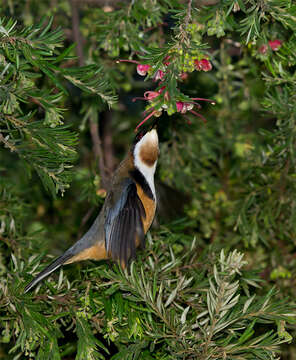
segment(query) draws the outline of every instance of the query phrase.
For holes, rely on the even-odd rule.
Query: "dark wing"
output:
[[[140,244],[144,246],[144,233],[142,219],[146,217],[145,211],[142,203],[137,193],[136,184],[131,180],[127,180],[124,186],[120,197],[116,202],[113,207],[107,209],[105,225],[105,238],[107,254],[115,260],[119,260],[122,266],[126,266],[129,259],[134,257],[135,255],[136,246]]]

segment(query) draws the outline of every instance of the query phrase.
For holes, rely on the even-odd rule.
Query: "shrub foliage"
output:
[[[291,359],[296,350],[291,340],[295,332],[295,177],[296,7],[292,1],[251,0],[199,1],[149,0],[122,2],[111,1],[103,6],[100,1],[33,1],[9,2],[0,12],[0,304],[0,359],[203,359]],[[111,171],[127,149],[135,126],[146,117],[147,122],[157,115],[161,147],[157,178],[171,188],[171,195],[159,194],[160,209],[156,225],[147,236],[146,247],[125,272],[116,264],[91,262],[67,266],[51,276],[30,293],[23,294],[24,287],[54,256],[61,253],[87,229],[100,207]],[[116,159],[109,149],[110,135],[116,152]],[[144,94],[143,103],[130,101]]]

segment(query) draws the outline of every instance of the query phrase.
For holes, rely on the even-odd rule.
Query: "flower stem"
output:
[[[207,121],[205,117],[198,113],[193,110],[189,110],[190,112],[196,116],[201,118],[205,124]]]
[[[156,110],[153,111],[139,123],[135,129],[135,133],[139,128],[139,127],[143,125],[146,121],[156,113]]]
[[[132,63],[139,64],[139,61],[133,60],[124,59],[120,59],[115,61],[117,62],[115,63],[126,62]]]

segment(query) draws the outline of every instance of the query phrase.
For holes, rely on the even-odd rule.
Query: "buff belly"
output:
[[[137,186],[137,193],[142,202],[143,206],[144,206],[146,217],[142,218],[143,224],[144,233],[146,234],[151,225],[155,215],[156,205],[156,201],[153,200],[145,194],[142,188],[138,185]]]

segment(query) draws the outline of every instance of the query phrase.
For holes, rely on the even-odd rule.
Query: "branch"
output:
[[[89,123],[90,127],[90,131],[93,144],[93,149],[95,154],[95,158],[97,162],[98,160],[100,173],[101,178],[101,182],[104,188],[106,188],[107,184],[106,170],[105,167],[102,149],[101,142],[99,135],[98,128],[98,123],[90,119]]]
[[[192,4],[192,0],[189,0],[188,3],[187,12],[185,20],[185,29],[187,29],[189,22],[191,19],[191,12]]]
[[[79,66],[83,66],[84,64],[84,58],[83,53],[82,40],[81,35],[79,29],[79,18],[78,3],[80,3],[76,0],[70,0],[71,7],[72,13],[72,26],[73,38],[77,45],[76,48],[78,59]]]
[[[96,162],[97,160],[99,164],[99,168],[101,179],[102,185],[105,189],[107,184],[106,172],[101,142],[98,130],[98,123],[91,120],[90,117],[89,122],[90,130]],[[72,12],[72,26],[73,38],[77,45],[76,49],[78,58],[79,66],[84,66],[84,58],[83,51],[82,40],[79,28],[79,12],[78,8],[79,4],[79,0],[70,0]]]
[[[112,130],[111,126],[112,118],[112,112],[106,110],[103,114],[100,124],[100,132],[102,139],[102,145],[103,149],[105,166],[106,174],[108,177],[112,175],[115,167],[114,156],[113,148],[112,135]]]

